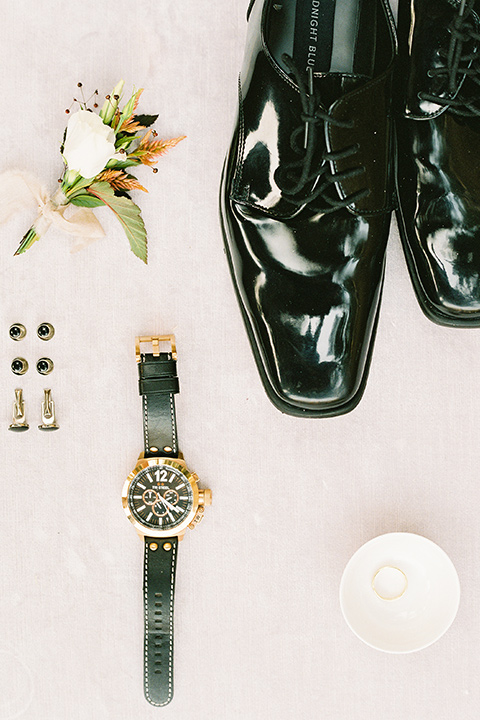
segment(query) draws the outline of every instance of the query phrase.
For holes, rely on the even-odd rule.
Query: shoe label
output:
[[[336,0],[297,0],[295,26],[294,49],[294,60],[299,68],[311,68],[315,72],[329,72],[332,54]]]

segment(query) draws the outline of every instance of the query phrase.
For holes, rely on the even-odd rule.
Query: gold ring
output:
[[[380,567],[375,574],[372,580],[372,588],[375,593],[380,600],[387,601],[394,601],[399,599],[404,596],[407,590],[408,586],[408,579],[405,573],[399,568],[395,566],[388,565]],[[404,581],[404,587],[401,593],[393,597],[386,597],[381,595],[377,590],[375,586],[375,582],[377,577],[381,571],[386,569],[391,569],[397,571],[403,575]]]

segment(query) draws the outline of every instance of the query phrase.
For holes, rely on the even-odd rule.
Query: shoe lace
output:
[[[293,151],[299,155],[299,159],[282,165],[275,171],[275,180],[284,197],[292,204],[299,207],[307,205],[320,212],[327,213],[349,206],[369,194],[369,189],[362,189],[343,198],[334,197],[331,191],[334,184],[356,176],[364,172],[366,167],[362,166],[340,172],[331,172],[329,163],[355,155],[359,148],[358,143],[339,151],[322,153],[320,164],[318,161],[319,127],[327,123],[340,128],[351,129],[355,123],[338,120],[320,107],[320,100],[314,89],[312,68],[308,69],[306,78],[298,69],[290,55],[284,54],[281,58],[296,80],[299,89],[302,108],[301,120],[302,124],[293,131],[290,138],[290,144]],[[312,204],[318,199],[323,202],[321,208]]]
[[[419,96],[421,100],[432,102],[443,107],[449,107],[452,113],[460,116],[469,117],[480,116],[480,90],[476,93],[471,93],[472,85],[469,86],[469,98],[465,97],[461,91],[461,86],[467,77],[480,89],[480,60],[479,49],[477,44],[480,40],[480,33],[476,31],[472,14],[475,0],[462,0],[456,16],[449,25],[450,40],[448,50],[439,51],[440,56],[445,60],[445,66],[432,69],[428,71],[428,77],[440,79],[441,90],[434,92],[420,92]],[[474,46],[468,50],[464,46],[473,42]],[[446,91],[448,96],[442,95]]]

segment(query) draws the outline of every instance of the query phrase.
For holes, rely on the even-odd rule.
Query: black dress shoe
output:
[[[249,29],[244,65],[240,76],[238,121],[222,177],[221,214],[226,248],[234,284],[263,384],[273,404],[288,414],[311,417],[336,415],[352,410],[359,401],[365,385],[376,327],[384,273],[384,260],[392,207],[391,134],[390,110],[392,69],[396,51],[395,31],[388,3],[383,0],[344,0],[337,4],[328,0],[255,0],[250,5]]]
[[[398,222],[412,281],[422,309],[429,318],[440,324],[452,326],[480,326],[480,27],[478,14],[474,10],[476,4],[470,0],[455,5],[447,0],[399,0],[400,76],[404,82],[403,96],[405,101],[397,124],[398,144],[398,169],[397,178],[399,201]]]

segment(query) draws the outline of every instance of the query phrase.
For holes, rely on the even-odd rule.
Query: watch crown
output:
[[[199,490],[199,504],[205,506],[210,506],[212,503],[212,493],[211,489],[203,489]]]

